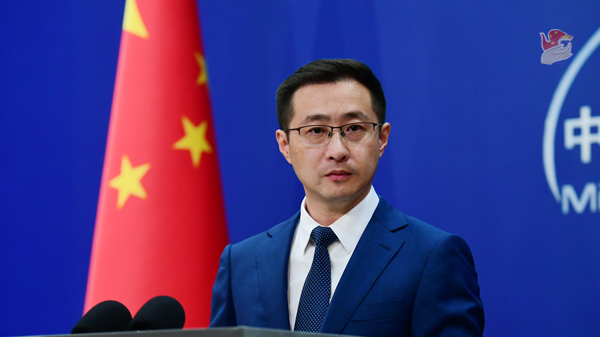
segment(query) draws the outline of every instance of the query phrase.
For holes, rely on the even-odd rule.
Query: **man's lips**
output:
[[[330,180],[335,181],[340,181],[348,179],[351,175],[351,173],[347,171],[343,170],[331,170],[333,171],[329,171],[326,175]]]

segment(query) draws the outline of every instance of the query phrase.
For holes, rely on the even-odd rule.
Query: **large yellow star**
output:
[[[120,174],[110,181],[109,186],[118,190],[119,191],[118,195],[117,208],[121,209],[131,194],[142,199],[146,199],[147,195],[146,192],[140,182],[141,179],[150,168],[150,162],[133,168],[127,155],[122,155],[121,170]]]
[[[149,34],[144,23],[139,11],[137,4],[135,0],[127,0],[126,2],[124,15],[123,26],[123,30],[140,37],[146,39],[149,37]]]
[[[199,74],[195,84],[200,85],[205,84],[207,81],[207,71],[205,59],[201,53],[199,52],[195,52],[194,55],[199,67]]]
[[[206,133],[208,122],[206,121],[201,122],[197,127],[185,116],[181,118],[185,134],[185,136],[176,142],[173,146],[174,149],[181,150],[189,150],[192,158],[193,166],[198,167],[200,163],[202,152],[212,153],[212,148],[206,139]]]

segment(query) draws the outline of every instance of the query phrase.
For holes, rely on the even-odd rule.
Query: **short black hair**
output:
[[[305,86],[315,84],[334,83],[347,80],[354,80],[367,88],[370,92],[372,108],[376,115],[379,123],[385,122],[386,106],[386,102],[382,87],[380,82],[371,69],[363,63],[352,59],[320,59],[307,64],[300,68],[290,76],[278,87],[276,95],[276,107],[278,120],[280,129],[284,130],[288,128],[294,113],[292,103],[293,96],[298,89]]]

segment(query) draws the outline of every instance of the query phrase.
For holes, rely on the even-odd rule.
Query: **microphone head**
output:
[[[145,304],[140,309],[129,325],[129,330],[147,330],[170,329],[182,329],[185,322],[185,313],[183,307],[176,299],[168,296],[158,296],[151,299]]]
[[[71,334],[84,333],[96,333],[105,332],[126,331],[132,319],[131,313],[129,311],[124,305],[119,302],[110,300],[99,303],[89,310],[76,324],[72,329]]]

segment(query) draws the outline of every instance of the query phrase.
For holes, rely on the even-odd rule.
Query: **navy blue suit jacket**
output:
[[[350,260],[335,291],[321,329],[323,333],[370,336],[481,336],[484,325],[484,315],[472,253],[464,240],[402,213],[381,199]],[[290,330],[287,294],[288,286],[288,263],[292,240],[299,217],[299,213],[264,233],[226,247],[221,257],[219,270],[213,289],[210,327],[234,326],[238,325]]]

